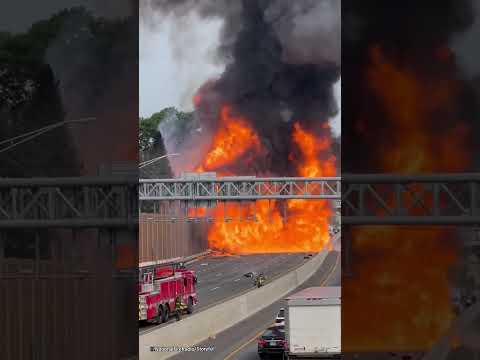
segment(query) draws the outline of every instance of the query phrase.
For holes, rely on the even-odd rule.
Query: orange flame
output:
[[[456,100],[459,95],[460,85],[457,79],[449,78],[440,78],[432,77],[406,67],[401,67],[389,61],[378,47],[374,47],[371,52],[372,66],[367,74],[368,78],[368,84],[382,102],[386,116],[390,122],[391,132],[394,136],[388,144],[388,149],[384,156],[383,168],[385,172],[412,172],[461,171],[468,167],[470,160],[470,155],[464,145],[469,130],[464,123],[452,118],[456,112]],[[440,128],[445,125],[449,125],[449,130],[431,137],[432,129]]]
[[[457,260],[456,248],[451,241],[456,237],[453,229],[386,226],[353,228],[352,235],[354,276],[342,279],[342,294],[346,300],[342,306],[343,317],[348,322],[342,328],[342,347],[347,351],[414,351],[428,348],[447,331],[453,316],[449,295],[449,271]],[[379,47],[375,47],[371,53],[372,63],[368,73],[368,84],[384,106],[389,134],[393,135],[388,140],[376,138],[385,171],[397,173],[413,173],[462,170],[469,165],[469,157],[464,146],[467,131],[466,125],[461,124],[447,131],[440,131],[433,136],[431,130],[445,124],[457,123],[455,106],[460,85],[456,80],[417,73],[414,69],[396,64],[388,60]],[[388,141],[387,151],[382,151],[382,141]]]
[[[232,163],[239,159],[248,152],[259,153],[262,147],[258,136],[248,124],[245,118],[238,116],[233,116],[231,107],[225,104],[220,111],[220,126],[213,139],[213,143],[211,148],[203,162],[196,170],[201,172],[219,168]]]
[[[303,177],[317,177],[332,176],[336,173],[335,162],[335,157],[331,154],[326,161],[321,161],[319,156],[327,152],[327,155],[331,147],[331,139],[326,137],[319,139],[302,129],[299,123],[295,123],[294,128],[293,139],[299,148],[305,161],[299,165],[298,170],[299,175]]]
[[[455,234],[448,231],[431,228],[386,227],[367,227],[355,229],[352,234],[354,253],[354,277],[342,279],[342,296],[349,301],[343,302],[342,315],[348,321],[348,326],[342,326],[342,344],[346,351],[415,351],[429,348],[448,328],[453,317],[449,300],[449,286],[448,271],[457,260],[454,246],[447,239]],[[375,309],[370,312],[364,309]]]
[[[328,225],[331,209],[328,202],[318,201],[293,200],[285,202],[263,200],[245,205],[231,204],[216,207],[212,211],[215,221],[209,230],[209,243],[211,248],[238,254],[253,253],[309,252],[320,251],[329,243]],[[223,166],[236,163],[248,153],[254,157],[263,151],[259,137],[248,124],[247,119],[237,116],[232,116],[230,107],[226,105],[222,108],[220,121],[221,125],[214,137],[211,148],[201,165],[196,168],[197,171],[213,171]],[[303,129],[297,122],[294,126],[293,139],[300,151],[302,159],[298,165],[298,174],[304,177],[335,176],[335,157],[326,155],[330,149],[331,141],[327,138],[320,139]],[[320,161],[320,157],[327,157],[326,161]],[[219,175],[231,175],[224,172]]]

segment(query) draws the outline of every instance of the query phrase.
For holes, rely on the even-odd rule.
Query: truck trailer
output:
[[[285,329],[286,348],[284,354],[284,359],[334,359],[341,358],[341,287],[311,287],[294,294],[286,298]]]

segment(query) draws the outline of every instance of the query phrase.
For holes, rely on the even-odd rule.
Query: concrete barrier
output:
[[[165,348],[177,346],[190,347],[208,339],[249,317],[280,299],[310,278],[320,267],[327,255],[327,251],[322,251],[296,269],[268,283],[259,289],[255,288],[219,304],[185,318],[178,322],[174,322],[166,326],[141,335],[139,341],[139,350],[140,360],[166,359],[178,353]],[[165,352],[151,352],[151,346],[163,348]]]

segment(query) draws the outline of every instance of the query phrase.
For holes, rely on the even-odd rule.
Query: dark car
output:
[[[285,332],[284,327],[280,326],[274,326],[269,328],[263,333],[261,337],[258,341],[258,354],[261,359],[266,359],[272,356],[276,356],[281,359],[284,352],[285,346]]]

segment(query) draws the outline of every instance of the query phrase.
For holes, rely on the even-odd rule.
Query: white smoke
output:
[[[330,124],[332,129],[333,135],[338,138],[341,134],[341,77],[338,82],[334,84],[334,93],[335,99],[337,103],[338,112],[336,116],[332,119],[330,120]]]
[[[208,130],[200,126],[197,117],[188,122],[185,128],[181,128],[181,123],[176,112],[172,109],[166,116],[164,120],[159,124],[158,131],[160,132],[165,148],[167,154],[179,154],[179,155],[167,157],[174,176],[178,177],[183,172],[188,172],[193,171],[192,165],[200,164],[203,158],[203,155],[207,152],[211,137]]]

